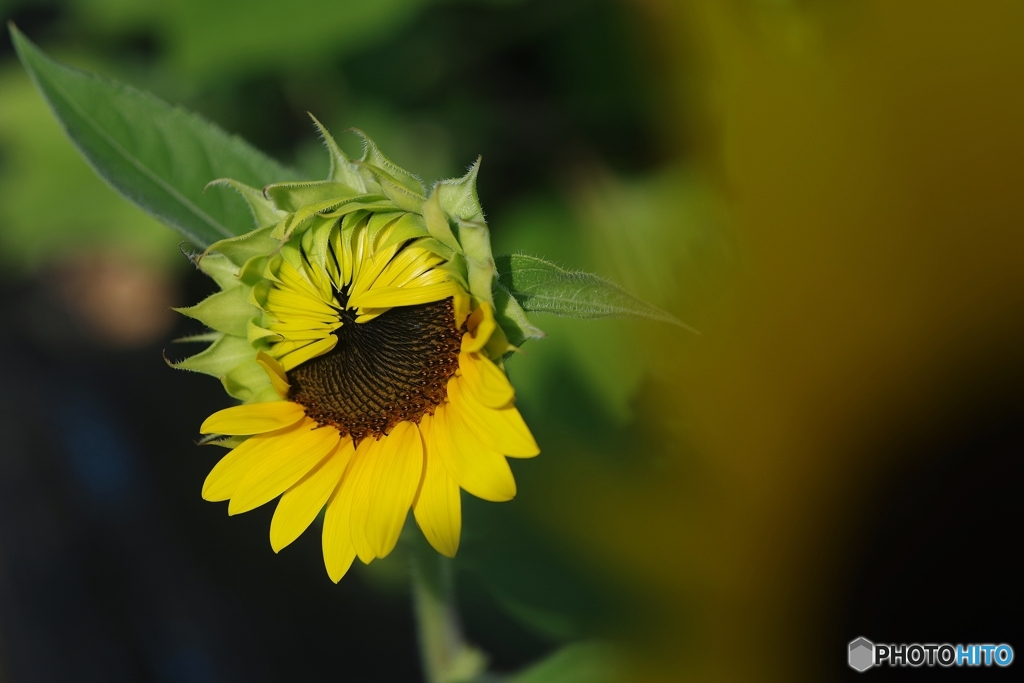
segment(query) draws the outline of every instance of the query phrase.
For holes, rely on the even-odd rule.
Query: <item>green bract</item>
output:
[[[364,140],[364,154],[358,161],[348,158],[324,126],[314,118],[331,159],[330,171],[327,180],[273,183],[259,190],[234,179],[217,179],[208,185],[231,187],[246,201],[253,218],[253,231],[212,243],[205,251],[192,257],[198,268],[215,280],[222,289],[196,305],[176,310],[203,323],[214,332],[182,341],[213,341],[204,351],[171,365],[220,378],[227,393],[245,403],[278,400],[265,370],[256,362],[256,354],[277,339],[261,306],[269,283],[267,277],[269,260],[279,256],[301,269],[302,252],[322,267],[327,255],[329,234],[337,225],[344,234],[366,220],[371,238],[386,226],[392,226],[386,246],[411,240],[448,261],[442,268],[476,299],[492,305],[504,336],[496,335],[492,350],[497,357],[526,340],[544,334],[529,323],[519,303],[499,283],[488,230],[476,192],[477,160],[463,178],[439,181],[427,195],[420,180],[388,159],[371,139],[355,130]]]

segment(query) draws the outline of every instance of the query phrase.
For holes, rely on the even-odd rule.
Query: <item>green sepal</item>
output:
[[[253,217],[256,228],[271,227],[283,219],[286,213],[280,210],[259,190],[233,179],[227,178],[215,179],[207,184],[205,189],[217,186],[224,186],[229,187],[239,193],[246,202]]]
[[[375,175],[380,176],[379,172],[383,172],[383,177],[389,177],[394,182],[403,187],[412,194],[418,196],[422,199],[424,195],[424,188],[419,178],[400,167],[383,155],[375,143],[364,133],[358,129],[351,130],[362,138],[364,143],[364,154],[360,161],[365,165],[360,168],[365,169],[367,165],[374,167]]]
[[[334,198],[306,205],[297,210],[275,227],[272,235],[276,238],[284,241],[289,239],[294,234],[303,230],[308,227],[307,222],[319,213],[326,216],[332,216],[335,210],[348,203],[357,203],[361,196],[356,197]]]
[[[194,319],[198,320],[211,329],[228,334],[239,336],[245,336],[248,322],[260,313],[259,309],[254,308],[248,301],[249,292],[246,287],[235,287],[213,294],[194,306],[172,309]]]
[[[293,266],[300,273],[304,272],[305,268],[303,261],[302,251],[298,240],[290,240],[282,245],[279,253],[282,258]],[[277,267],[275,266],[273,271],[277,272]]]
[[[340,218],[358,211],[366,211],[371,213],[384,212],[394,212],[400,209],[396,204],[385,197],[381,195],[378,200],[375,195],[364,195],[351,200],[347,201],[334,210],[323,214],[327,217]]]
[[[204,255],[216,252],[224,255],[233,263],[240,267],[244,266],[249,259],[260,256],[265,256],[275,251],[279,245],[279,240],[272,236],[274,228],[264,227],[239,236],[218,241],[208,247]]]
[[[268,384],[267,386],[255,392],[252,399],[246,402],[259,403],[277,401],[283,400],[274,388],[273,386]]]
[[[398,207],[403,210],[422,214],[425,198],[421,195],[417,194],[394,181],[376,167],[366,166],[369,171],[375,175],[383,193]]]
[[[282,339],[281,335],[257,324],[251,320],[247,323],[246,338],[249,344],[254,346],[263,339],[269,342],[278,341]]]
[[[457,282],[460,286],[469,292],[467,264],[464,257],[460,254],[454,254],[451,259],[435,269],[445,272]]]
[[[329,180],[345,184],[352,188],[359,193],[366,193],[367,189],[365,181],[358,171],[356,166],[342,150],[328,130],[313,115],[309,114],[315,125],[319,131],[330,158],[330,165]]]
[[[219,446],[230,449],[235,448],[249,438],[249,436],[230,436],[226,437],[221,435],[212,434],[202,436],[196,443],[200,446]]]
[[[222,333],[215,331],[210,331],[203,333],[176,338],[171,340],[171,343],[208,343],[216,341],[221,337]]]
[[[340,200],[356,196],[360,194],[349,185],[329,180],[323,181],[289,182],[271,184],[263,188],[263,192],[273,203],[277,209],[285,213],[296,212],[311,204],[327,203],[333,200]]]
[[[302,251],[308,256],[312,255],[314,235],[314,227],[323,222],[314,220],[306,230],[304,230],[298,242],[301,246]]]
[[[314,266],[325,271],[329,247],[329,240],[331,232],[338,223],[338,219],[319,217],[305,234],[309,236],[309,249],[304,246],[308,257],[312,259]]]
[[[380,232],[385,228],[396,221],[404,215],[409,215],[404,212],[379,212],[370,216],[367,227],[367,235],[368,243],[372,245]]]
[[[428,237],[417,240],[414,245],[427,250],[448,261],[452,260],[457,254],[448,247],[432,237]]]
[[[244,402],[280,400],[280,398],[274,390],[264,369],[256,362],[254,352],[252,359],[240,364],[222,377],[221,382],[228,394]],[[266,397],[268,387],[272,396]]]
[[[266,306],[267,296],[272,286],[272,282],[266,279],[262,279],[250,288],[249,303],[262,309]]]
[[[435,190],[423,207],[423,213],[427,228],[431,236],[447,246],[457,253],[461,253],[463,249],[451,228],[449,221],[440,204],[438,192]]]
[[[521,347],[526,340],[543,338],[547,335],[529,321],[525,312],[518,302],[499,282],[494,280],[492,293],[494,304],[494,310],[495,320],[504,332],[509,343],[516,347]]]
[[[436,183],[432,192],[438,196],[441,208],[450,217],[458,221],[465,221],[484,222],[484,215],[479,200],[476,187],[476,182],[482,158],[478,158],[462,178],[443,180]]]
[[[394,225],[389,236],[378,246],[378,250],[382,251],[393,245],[402,243],[411,240],[429,236],[429,232],[422,216],[412,213],[404,213],[401,217],[398,223]]]
[[[490,236],[486,223],[478,222],[459,221],[459,237],[466,257],[468,272],[468,281],[471,293],[479,299],[487,302],[493,305],[492,286],[497,274],[491,250]]]
[[[239,365],[255,358],[255,352],[245,338],[225,334],[211,344],[208,348],[197,354],[177,362],[167,362],[171,367],[210,375],[218,378],[222,377]]]
[[[196,266],[204,273],[213,279],[222,290],[230,289],[239,285],[239,268],[221,253],[209,253],[197,259]]]
[[[238,278],[240,282],[251,287],[254,286],[263,279],[266,271],[267,262],[269,261],[269,256],[265,255],[258,255],[248,259],[238,272]]]

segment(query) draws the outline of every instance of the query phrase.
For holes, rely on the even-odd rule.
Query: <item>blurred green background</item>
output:
[[[458,175],[481,154],[480,192],[498,253],[523,251],[606,276],[699,329],[699,335],[645,321],[535,319],[548,334],[509,364],[520,405],[544,453],[514,465],[520,496],[503,506],[465,499],[464,542],[454,566],[466,637],[489,654],[494,672],[514,672],[576,641],[605,642],[535,681],[588,682],[609,674],[608,655],[626,681],[821,681],[846,677],[845,644],[860,634],[881,642],[1020,642],[1020,568],[1005,540],[1018,538],[1024,433],[1024,127],[1024,12],[1018,3],[828,2],[821,0],[551,0],[34,1],[0,0],[0,13],[57,59],[128,82],[197,112],[313,178],[325,175],[327,161],[305,112],[312,112],[335,133],[358,126],[400,164],[431,180]],[[196,426],[225,400],[215,380],[171,372],[160,357],[173,338],[196,330],[167,312],[212,290],[178,252],[179,237],[115,196],[76,154],[21,68],[6,37],[0,45],[0,259],[6,316],[0,361],[0,681],[418,680],[419,672],[407,585],[408,559],[400,552],[333,585],[325,577],[315,532],[275,557],[266,541],[270,508],[232,519],[198,497],[201,481],[218,454],[193,446]],[[992,601],[943,601],[952,587],[991,585]]]

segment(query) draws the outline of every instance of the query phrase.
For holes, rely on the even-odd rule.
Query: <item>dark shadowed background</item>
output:
[[[523,251],[606,276],[700,329],[700,335],[646,321],[535,319],[548,334],[509,363],[520,406],[543,450],[540,458],[513,463],[520,495],[507,505],[464,499],[464,539],[455,567],[466,636],[489,654],[494,672],[512,672],[580,639],[614,643],[627,681],[822,681],[856,676],[846,665],[846,645],[860,635],[877,642],[1008,643],[1022,651],[1020,536],[1024,405],[1024,11],[1019,3],[780,0],[310,0],[272,1],[0,0],[0,15],[60,60],[134,84],[206,117],[314,178],[328,165],[306,113],[313,112],[355,153],[349,126],[367,131],[394,160],[429,181],[458,175],[481,154],[480,192],[498,253]],[[421,677],[404,549],[332,585],[324,570],[315,529],[276,556],[267,542],[271,505],[237,517],[199,497],[202,480],[223,451],[194,444],[202,418],[230,403],[215,379],[170,370],[163,358],[186,355],[172,340],[199,329],[168,309],[197,301],[214,289],[179,253],[177,236],[118,197],[79,158],[17,62],[6,34],[0,48],[0,681],[417,681]],[[1021,663],[1006,670],[880,670],[870,677],[1009,679]]]

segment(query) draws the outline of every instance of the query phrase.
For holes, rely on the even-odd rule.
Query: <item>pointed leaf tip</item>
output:
[[[360,136],[364,143],[364,152],[360,162],[375,167],[389,176],[399,185],[405,189],[421,197],[426,193],[420,178],[397,165],[382,153],[374,141],[360,129],[353,128],[349,130]]]
[[[251,231],[253,220],[243,201],[204,194],[203,187],[214,177],[231,177],[253,186],[293,177],[293,172],[197,115],[167,104],[150,94],[63,64],[46,55],[11,24],[10,37],[20,60],[72,142],[108,184],[125,197],[183,235],[196,246],[203,247],[223,238]]]
[[[356,170],[351,160],[327,129],[312,113],[307,112],[317,129],[328,152],[330,163],[329,180],[346,184],[359,193],[365,193],[367,188],[364,180]]]

